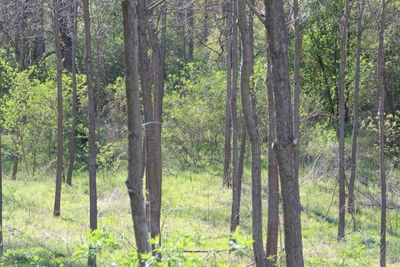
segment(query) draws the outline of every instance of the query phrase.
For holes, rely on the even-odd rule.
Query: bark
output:
[[[386,187],[385,160],[384,156],[385,150],[385,102],[386,90],[384,81],[385,71],[385,57],[384,44],[385,24],[386,0],[381,0],[381,6],[379,28],[379,40],[377,62],[377,82],[380,95],[379,102],[379,144],[380,148],[379,157],[380,168],[381,188],[381,224],[380,231],[381,229],[380,248],[380,267],[386,267],[386,214],[387,204]]]
[[[69,24],[69,17],[71,14],[71,9],[70,2],[72,1],[59,0],[60,9],[59,10],[59,22],[58,22],[60,34],[61,42],[61,50],[63,62],[63,68],[64,68],[70,72],[72,72],[72,41]]]
[[[355,199],[354,198],[354,190],[356,177],[357,165],[357,142],[359,126],[359,92],[360,70],[360,58],[362,35],[362,25],[363,13],[365,4],[365,0],[357,0],[358,6],[357,33],[356,63],[355,70],[354,94],[353,121],[352,144],[351,159],[351,174],[348,191],[349,191],[348,202],[348,212],[353,215],[354,227],[354,232],[356,226],[355,222],[354,213],[355,213],[354,206]]]
[[[223,7],[225,18],[226,25],[225,30],[225,37],[226,43],[225,47],[226,51],[226,94],[225,115],[224,154],[224,165],[223,182],[223,186],[230,186],[230,172],[231,150],[232,126],[231,100],[232,98],[232,9],[232,5],[230,0],[226,0]]]
[[[285,24],[284,16],[283,1],[279,0],[265,0],[266,18],[266,23],[268,42],[271,58],[272,84],[274,92],[276,111],[276,127],[277,139],[274,143],[277,159],[281,184],[281,192],[283,201],[285,246],[286,254],[286,264],[291,267],[304,266],[302,247],[301,227],[300,204],[299,187],[298,178],[294,169],[295,165],[295,142],[293,134],[293,119],[289,72],[288,45],[288,33]]]
[[[63,116],[62,81],[62,72],[63,66],[62,59],[61,46],[59,22],[59,0],[53,0],[54,16],[53,20],[54,26],[54,30],[56,51],[57,77],[57,116],[57,160],[56,181],[55,198],[54,203],[54,207],[53,216],[60,216],[61,194],[62,181],[63,167]]]
[[[95,98],[93,84],[93,76],[92,55],[91,40],[90,23],[90,19],[89,0],[83,0],[84,21],[85,39],[85,64],[87,81],[86,81],[88,93],[88,113],[89,143],[89,183],[90,215],[90,230],[93,231],[97,229],[97,197],[96,174],[96,136],[95,132],[96,126],[95,102]],[[88,263],[89,266],[96,266],[96,257],[94,253],[94,256],[89,256]]]
[[[279,182],[277,161],[273,145],[277,137],[276,134],[276,112],[274,94],[273,89],[270,57],[268,54],[267,79],[268,101],[268,122],[269,126],[268,131],[268,214],[267,237],[266,252],[267,262],[267,266],[276,266],[277,256],[277,250],[279,226]]]
[[[338,92],[339,110],[338,133],[339,151],[338,149],[339,169],[338,175],[339,183],[339,212],[338,235],[338,240],[340,240],[344,237],[345,227],[345,221],[346,205],[345,201],[346,199],[345,184],[346,180],[345,173],[345,159],[344,155],[345,151],[345,102],[344,95],[345,79],[346,57],[346,49],[348,26],[348,20],[350,12],[350,0],[345,0],[345,10],[343,15],[341,19],[340,28],[340,62],[339,71]]]
[[[14,181],[17,180],[17,175],[18,167],[19,157],[16,155],[14,156],[13,165],[12,178],[10,178]]]
[[[76,57],[77,35],[77,13],[78,5],[76,1],[75,3],[74,10],[74,14],[73,18],[74,24],[72,36],[72,94],[72,118],[71,133],[69,147],[69,162],[68,166],[66,182],[68,185],[72,185],[72,175],[74,167],[75,155],[75,140],[76,136],[77,116],[77,91],[76,68]]]
[[[138,17],[139,21],[139,51],[141,82],[144,105],[145,128],[146,162],[146,185],[148,186],[149,214],[149,222],[152,239],[160,235],[161,195],[161,178],[159,177],[161,165],[158,163],[162,154],[158,151],[160,140],[156,137],[160,136],[159,122],[156,118],[160,118],[161,114],[160,92],[160,75],[160,60],[157,42],[153,29],[148,20],[145,9],[147,3],[143,0],[138,0],[139,13]],[[150,65],[147,44],[149,40],[153,48],[153,64]],[[158,88],[154,92],[154,102],[152,96],[152,91],[153,85]],[[155,110],[157,100],[158,111]],[[157,75],[152,76],[151,73],[157,73]],[[153,71],[149,72],[151,66]]]
[[[155,160],[154,164],[156,169],[155,183],[154,188],[154,201],[152,211],[152,237],[154,238],[158,236],[159,240],[159,244],[161,244],[161,213],[162,191],[162,161],[161,138],[162,115],[162,111],[164,91],[165,60],[166,38],[166,11],[163,11],[161,20],[162,20],[160,41],[158,43],[158,40],[155,27],[150,23],[148,28],[150,40],[152,45],[152,49],[154,73],[154,131],[155,139],[154,137],[155,149]]]
[[[263,245],[262,230],[262,212],[261,189],[261,162],[260,139],[253,112],[254,108],[252,105],[250,98],[250,79],[253,67],[251,64],[253,55],[251,48],[251,40],[249,32],[249,24],[247,18],[245,0],[238,0],[238,26],[241,34],[242,44],[242,52],[241,79],[240,84],[242,100],[243,111],[246,125],[250,138],[252,154],[252,226],[253,250],[255,258],[256,266],[265,266],[265,254]]]
[[[1,141],[2,135],[2,131],[0,127],[0,257],[4,256],[3,255],[3,230],[2,232],[3,226],[3,191],[2,187],[3,181],[3,169],[2,150],[2,139]]]
[[[32,65],[38,63],[42,57],[42,56],[45,52],[45,48],[44,27],[44,14],[43,3],[38,3],[41,5],[38,10],[37,19],[38,28],[35,34],[34,40],[33,42],[32,61]]]
[[[194,20],[195,18],[194,1],[190,0],[188,0],[192,2],[189,5],[187,12],[188,28],[189,30],[188,35],[189,33],[188,48],[188,62],[192,62],[194,58],[194,37],[195,25]]]
[[[232,26],[233,27],[232,32],[232,95],[231,99],[232,127],[232,202],[231,223],[230,230],[232,234],[236,229],[240,222],[240,211],[241,189],[242,182],[239,173],[239,150],[238,146],[239,132],[239,125],[237,107],[238,75],[238,67],[237,63],[238,59],[238,31],[236,23],[237,13],[237,5],[236,0],[233,0],[232,3],[233,7]]]
[[[139,60],[138,13],[137,0],[121,0],[123,15],[124,39],[126,83],[126,87],[128,122],[128,138],[129,142],[128,155],[128,177],[126,183],[130,199],[130,204],[134,229],[138,256],[149,253],[151,249],[148,237],[148,230],[146,222],[146,218],[143,189],[143,176],[142,172],[143,166],[142,127],[141,123],[140,106],[139,77],[138,70]]]
[[[293,111],[294,115],[293,116],[294,138],[297,139],[297,145],[295,148],[295,168],[296,176],[299,177],[299,167],[300,145],[300,81],[300,72],[301,50],[301,34],[299,12],[299,7],[298,0],[294,0],[294,6],[293,10],[294,22],[295,45],[294,66],[294,106]]]

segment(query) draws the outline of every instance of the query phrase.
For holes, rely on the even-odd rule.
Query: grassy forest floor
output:
[[[88,181],[86,173],[75,173],[72,187],[63,184],[62,195],[61,216],[57,218],[52,215],[54,188],[53,176],[49,174],[37,175],[35,179],[26,179],[20,173],[20,180],[13,182],[7,176],[4,182],[4,239],[6,251],[4,265],[21,266],[33,265],[38,266],[86,266],[88,237],[101,249],[97,259],[100,266],[129,266],[130,257],[134,255],[134,238],[130,214],[128,197],[124,183],[126,172],[120,172],[98,172],[98,209],[100,234],[90,237],[86,234],[88,230]],[[165,171],[163,186],[162,228],[164,248],[164,260],[182,259],[187,267],[191,263],[198,266],[245,266],[253,262],[251,250],[251,211],[250,170],[245,170],[241,212],[241,226],[237,238],[241,248],[235,253],[211,251],[229,249],[229,230],[231,203],[231,189],[221,187],[221,171],[210,168],[199,171]],[[356,216],[358,230],[352,234],[352,220],[347,214],[346,241],[337,242],[337,186],[334,178],[312,178],[309,171],[303,170],[301,181],[302,223],[304,252],[307,266],[377,266],[379,262],[379,207],[360,207]],[[389,266],[400,266],[400,217],[398,209],[388,209],[388,260]],[[263,173],[264,221],[266,230],[266,172],[264,168]],[[209,250],[209,253],[184,253],[183,250]],[[283,247],[283,238],[280,234],[279,248]],[[378,192],[374,186],[370,186],[369,190]],[[282,252],[279,260],[284,265]]]

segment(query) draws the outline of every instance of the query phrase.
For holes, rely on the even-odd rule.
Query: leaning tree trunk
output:
[[[299,185],[297,174],[295,171],[295,147],[297,143],[293,135],[293,119],[289,72],[288,45],[288,34],[285,22],[285,18],[282,0],[265,0],[266,20],[266,24],[268,40],[268,45],[271,57],[272,85],[274,91],[277,125],[276,124],[277,139],[274,143],[278,164],[281,183],[281,191],[283,202],[286,261],[287,266],[295,267],[300,266],[304,266],[302,247],[300,205]]]
[[[250,98],[250,77],[252,72],[252,68],[251,64],[253,55],[252,53],[251,46],[252,46],[249,33],[249,25],[247,17],[245,0],[238,0],[238,26],[241,34],[242,44],[242,54],[241,77],[240,85],[243,111],[246,125],[250,138],[252,154],[252,227],[253,249],[255,258],[256,266],[265,266],[265,254],[263,245],[262,230],[262,212],[261,189],[261,162],[260,139],[253,112],[256,109],[252,105]]]
[[[72,175],[74,166],[75,156],[75,140],[76,136],[77,116],[77,90],[76,67],[76,57],[77,35],[77,13],[78,5],[75,1],[73,20],[74,25],[72,32],[72,67],[71,65],[72,71],[72,118],[71,133],[69,147],[69,162],[68,166],[66,182],[68,185],[72,185]]]
[[[357,1],[358,5],[357,33],[356,63],[355,70],[354,96],[353,119],[352,145],[351,158],[351,175],[349,184],[348,189],[348,211],[353,217],[353,231],[357,230],[356,229],[354,203],[354,191],[356,175],[357,165],[357,142],[359,126],[359,92],[360,70],[360,58],[362,35],[362,20],[365,3],[365,0]]]
[[[386,212],[387,206],[386,185],[385,162],[384,158],[385,148],[385,100],[386,92],[384,79],[385,73],[385,59],[384,44],[385,22],[386,2],[385,0],[381,0],[381,9],[379,31],[379,40],[377,62],[377,81],[380,95],[379,102],[379,142],[380,150],[379,157],[380,167],[381,189],[381,227],[380,250],[380,267],[386,267]]]
[[[60,32],[59,21],[59,0],[53,0],[54,15],[53,17],[54,29],[56,52],[57,76],[57,114],[58,112],[57,121],[57,160],[56,181],[56,185],[54,205],[54,209],[53,213],[55,217],[60,215],[61,190],[62,184],[63,162],[63,110],[62,87],[62,72],[63,66],[61,48]]]
[[[340,240],[344,237],[345,227],[345,215],[346,211],[345,202],[346,198],[345,185],[346,180],[345,173],[345,159],[344,155],[345,151],[345,102],[344,95],[345,79],[346,57],[346,47],[347,39],[348,23],[348,19],[350,12],[350,0],[345,0],[345,10],[340,23],[340,64],[339,73],[338,90],[339,98],[339,118],[338,127],[339,149],[338,153],[339,163],[339,171],[338,175],[339,183],[339,211],[338,234],[338,240]]]
[[[96,127],[95,120],[96,122],[95,105],[95,97],[93,85],[93,76],[92,55],[91,42],[90,21],[90,17],[89,0],[83,0],[84,21],[85,37],[85,64],[87,80],[88,96],[88,117],[89,139],[89,177],[90,221],[90,230],[93,231],[97,229],[97,197],[96,174],[96,138],[95,131]],[[88,266],[96,266],[96,258],[95,253],[90,253],[88,260]]]
[[[138,255],[140,259],[142,254],[148,254],[151,250],[148,235],[143,189],[143,165],[142,128],[140,106],[139,77],[138,71],[139,59],[138,54],[139,50],[138,23],[138,4],[137,0],[121,0],[123,15],[124,39],[125,60],[127,108],[128,122],[128,138],[129,142],[128,153],[128,177],[126,183],[130,199],[130,204],[134,229]]]

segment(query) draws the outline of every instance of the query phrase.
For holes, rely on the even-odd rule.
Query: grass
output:
[[[62,265],[85,266],[86,262],[83,252],[87,246],[89,213],[88,198],[88,178],[86,173],[81,172],[74,175],[72,188],[63,183],[61,211],[61,217],[53,217],[52,213],[54,192],[54,174],[38,174],[34,180],[22,176],[19,181],[11,181],[6,176],[4,183],[4,245],[6,250],[6,263],[13,266],[58,266]],[[209,168],[197,172],[165,170],[163,185],[162,229],[163,243],[176,248],[178,241],[187,250],[211,250],[228,248],[231,201],[231,190],[221,186],[221,170]],[[379,207],[359,207],[357,215],[357,232],[352,233],[352,220],[347,214],[347,235],[343,242],[337,242],[337,186],[334,178],[302,178],[301,183],[302,222],[304,254],[307,266],[377,266],[379,262]],[[98,173],[98,198],[99,230],[108,234],[106,240],[98,240],[98,247],[103,248],[98,257],[99,266],[124,265],[135,250],[133,229],[130,214],[128,197],[124,183],[126,176],[124,171]],[[187,257],[197,257],[199,266],[245,266],[253,262],[250,246],[239,253],[183,254]],[[245,172],[242,202],[240,235],[239,243],[248,243],[251,238],[251,201],[250,172],[247,168]],[[400,238],[398,228],[399,210],[389,210],[388,259],[388,266],[400,266]],[[282,219],[279,246],[281,252],[279,256],[280,262],[284,266],[282,227]],[[263,204],[266,205],[266,174],[264,169]],[[264,207],[264,229],[266,229],[266,207]],[[371,192],[377,193],[378,187],[370,186]],[[115,245],[111,246],[108,241]]]

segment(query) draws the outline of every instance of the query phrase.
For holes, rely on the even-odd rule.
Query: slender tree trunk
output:
[[[283,202],[285,237],[286,265],[293,267],[304,266],[302,247],[301,227],[300,204],[299,187],[298,178],[295,171],[295,149],[296,143],[293,134],[293,116],[291,98],[289,71],[288,46],[288,34],[284,18],[283,0],[265,0],[266,18],[266,24],[268,40],[268,45],[271,57],[272,85],[274,92],[276,112],[276,127],[277,139],[274,143],[278,164],[281,183],[281,191]]]
[[[146,173],[146,185],[148,188],[148,199],[150,206],[149,205],[150,210],[148,211],[150,228],[152,239],[158,236],[160,232],[159,228],[159,214],[157,206],[158,203],[157,198],[157,186],[158,182],[156,160],[156,129],[157,125],[154,121],[154,108],[152,96],[152,86],[155,81],[152,76],[150,70],[149,72],[150,66],[147,42],[149,39],[147,35],[150,27],[146,13],[146,2],[143,0],[138,0],[138,7],[139,31],[139,52],[141,83],[144,106],[145,130],[145,137],[146,155],[145,159]]]
[[[346,57],[346,48],[348,25],[348,19],[350,12],[350,0],[345,0],[345,10],[340,23],[340,56],[339,79],[338,83],[339,105],[339,118],[338,127],[339,149],[338,153],[339,163],[339,171],[338,175],[339,183],[339,212],[338,235],[338,240],[340,240],[344,237],[345,231],[345,215],[346,211],[345,202],[346,199],[345,184],[346,179],[345,174],[345,160],[344,156],[345,150],[345,102],[344,95],[345,79]]]
[[[238,168],[238,179],[240,186],[242,183],[243,171],[245,154],[246,152],[246,148],[247,130],[246,125],[244,121],[242,123],[241,136],[241,140],[239,157]],[[241,192],[241,190],[238,190],[238,192]]]
[[[279,226],[279,182],[277,161],[273,145],[277,138],[276,133],[276,112],[274,95],[272,81],[271,64],[270,55],[268,55],[267,78],[268,102],[268,122],[269,126],[268,131],[268,214],[267,237],[266,252],[267,262],[267,266],[276,266],[277,256],[277,250]]]
[[[236,229],[240,222],[240,211],[241,189],[242,182],[239,176],[239,150],[238,146],[239,132],[239,125],[237,107],[238,76],[238,31],[236,23],[237,13],[237,0],[232,0],[233,9],[232,22],[232,67],[232,94],[231,101],[232,123],[232,202],[231,223],[230,230],[232,234]]]
[[[66,183],[69,185],[72,185],[72,175],[74,167],[75,155],[75,140],[76,136],[77,116],[77,91],[76,68],[76,57],[77,35],[77,14],[78,6],[77,2],[74,3],[74,7],[73,24],[74,22],[72,37],[72,67],[71,65],[72,71],[72,118],[71,133],[69,147],[69,162],[68,166]]]
[[[188,62],[192,62],[194,58],[194,39],[195,23],[195,18],[194,1],[190,0],[188,0],[192,2],[190,2],[187,12],[187,16],[189,33],[188,48]]]
[[[354,117],[353,122],[352,143],[351,160],[351,175],[349,185],[348,207],[348,211],[353,217],[353,231],[356,230],[354,202],[355,202],[354,193],[357,165],[357,142],[359,126],[359,92],[360,70],[360,58],[362,35],[362,21],[364,8],[365,4],[365,0],[358,0],[358,9],[357,32],[357,37],[356,60],[355,72],[354,95],[354,107],[353,113]]]
[[[2,139],[2,134],[1,125],[0,128],[0,257],[4,256],[3,255],[3,229],[3,191],[2,187],[3,181],[3,170],[2,151],[2,142],[1,137]]]
[[[72,40],[70,30],[69,20],[71,8],[70,3],[72,1],[59,0],[59,5],[60,5],[59,9],[58,22],[59,29],[61,41],[60,45],[61,47],[61,51],[63,62],[63,68],[67,69],[68,71],[72,73]]]
[[[83,0],[84,21],[85,37],[85,64],[87,80],[88,96],[88,111],[89,145],[89,173],[90,205],[90,227],[91,231],[97,230],[97,197],[96,174],[96,136],[95,132],[96,126],[95,102],[95,98],[93,84],[93,77],[92,54],[91,42],[90,21],[90,17],[89,0]],[[96,257],[94,252],[94,256],[89,256],[88,263],[89,266],[96,266]]]
[[[384,43],[386,2],[387,1],[381,0],[381,4],[379,32],[379,42],[378,46],[377,67],[377,81],[380,95],[379,102],[379,142],[380,150],[379,157],[380,167],[381,189],[381,227],[380,250],[380,267],[386,267],[386,214],[387,204],[386,187],[385,160],[384,156],[385,150],[385,101],[386,91],[384,77],[385,79],[385,58]]]
[[[155,160],[154,165],[156,169],[156,172],[154,188],[154,201],[152,211],[152,237],[154,238],[158,237],[160,245],[161,243],[161,219],[162,185],[162,161],[161,138],[162,112],[164,89],[165,60],[166,38],[166,11],[162,11],[162,19],[161,37],[159,43],[157,37],[156,30],[153,25],[149,22],[148,30],[150,39],[152,45],[152,49],[154,73],[154,123],[153,127],[154,127]]]
[[[225,116],[225,129],[224,152],[224,164],[223,185],[230,187],[230,172],[231,150],[232,124],[231,100],[232,98],[232,10],[233,12],[231,0],[225,0],[223,9],[225,14],[225,21],[226,25],[225,29],[225,33],[226,47],[225,45],[226,53],[226,93]]]
[[[13,164],[13,168],[11,181],[12,180],[14,181],[18,179],[17,178],[18,165],[19,159],[18,155],[15,155],[14,157]]]
[[[295,46],[294,71],[294,100],[293,102],[294,106],[293,111],[294,115],[293,116],[294,138],[297,139],[297,145],[295,148],[295,166],[296,176],[299,177],[299,167],[300,145],[300,81],[301,78],[300,75],[301,47],[301,34],[299,12],[299,7],[298,0],[294,0],[294,6],[293,10],[294,22]]]
[[[250,79],[252,71],[252,67],[251,65],[253,54],[252,55],[251,45],[252,47],[249,31],[249,24],[247,18],[245,0],[238,0],[238,24],[241,35],[242,43],[242,54],[241,77],[240,85],[241,89],[242,103],[245,120],[250,139],[252,152],[252,226],[253,249],[255,258],[256,266],[265,266],[265,253],[263,245],[262,222],[261,180],[261,162],[260,139],[253,112],[254,108],[252,105],[250,98]]]
[[[137,250],[139,257],[143,254],[149,253],[151,249],[148,237],[148,231],[146,218],[143,189],[143,175],[142,171],[143,167],[142,126],[141,122],[140,107],[139,76],[138,72],[139,60],[138,54],[139,50],[138,23],[138,4],[137,0],[121,0],[123,15],[124,37],[125,61],[127,106],[128,120],[128,136],[129,144],[128,153],[129,157],[128,164],[128,177],[126,183],[130,199],[131,210],[136,242]]]
[[[53,213],[55,217],[60,215],[61,189],[62,185],[63,163],[63,116],[62,81],[62,73],[63,65],[62,61],[61,44],[60,36],[59,17],[59,10],[60,6],[58,0],[53,0],[54,16],[53,22],[54,24],[54,29],[56,52],[57,76],[57,111],[58,115],[57,118],[57,160],[56,181],[56,185],[54,207]]]

